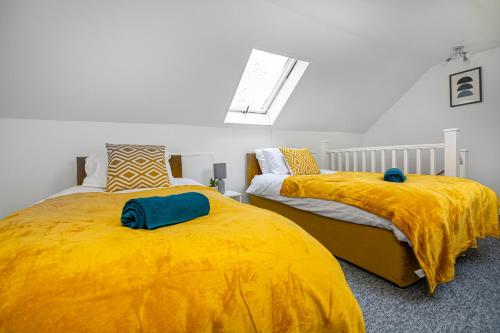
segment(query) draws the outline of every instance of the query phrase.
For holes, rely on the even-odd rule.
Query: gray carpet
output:
[[[465,257],[457,259],[455,275],[455,279],[451,282],[438,287],[434,296],[429,297],[426,284],[422,279],[416,284],[404,290],[399,290],[392,284],[346,262],[339,260],[344,270],[345,275],[363,311],[367,332],[500,332],[500,240],[489,238],[479,241],[479,248],[468,250]]]

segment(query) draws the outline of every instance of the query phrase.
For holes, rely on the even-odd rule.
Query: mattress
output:
[[[292,207],[334,219],[357,224],[367,225],[392,231],[397,239],[402,242],[407,242],[411,247],[411,243],[405,235],[390,221],[356,207],[333,201],[310,198],[293,198],[280,195],[281,186],[283,182],[289,175],[277,174],[262,174],[254,177],[246,193],[258,196],[267,199],[277,201]],[[330,173],[333,171],[322,170],[322,173]]]

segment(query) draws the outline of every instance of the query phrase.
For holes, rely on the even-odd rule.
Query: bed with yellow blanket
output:
[[[389,220],[403,232],[411,242],[413,252],[425,274],[431,294],[437,285],[452,280],[454,276],[454,266],[456,257],[469,248],[477,246],[476,238],[488,236],[499,237],[498,200],[495,192],[487,187],[472,180],[455,177],[420,175],[408,175],[405,183],[384,182],[382,173],[354,172],[338,172],[327,175],[290,176],[284,180],[281,189],[281,195],[289,197],[311,198],[336,201],[359,208],[376,215]]]
[[[129,332],[134,331],[157,332],[364,332],[362,314],[337,261],[320,243],[292,222],[274,213],[237,202],[207,188],[198,186],[182,186],[126,194],[82,193],[53,198],[13,214],[0,222],[0,332]],[[189,191],[200,192],[209,198],[211,210],[209,215],[187,222],[150,231],[128,229],[120,225],[121,209],[127,200],[138,197],[163,196]]]

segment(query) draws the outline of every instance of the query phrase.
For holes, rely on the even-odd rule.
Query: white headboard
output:
[[[213,165],[215,161],[215,152],[185,152],[183,153],[172,153],[172,155],[181,155],[182,159],[182,169],[183,177],[193,179],[203,184],[208,184],[208,180],[213,177]]]

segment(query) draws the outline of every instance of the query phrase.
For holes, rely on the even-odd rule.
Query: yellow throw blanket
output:
[[[364,332],[362,314],[337,261],[321,244],[292,222],[274,213],[235,201],[205,187],[197,186],[184,186],[125,194],[107,193],[82,193],[55,198],[13,214],[0,222],[0,332],[256,332]],[[150,231],[134,230],[121,226],[120,215],[124,202],[135,197],[162,196],[196,190],[209,198],[211,210],[209,215],[187,222]]]
[[[313,198],[336,201],[357,207],[374,214],[392,221],[407,237],[411,241],[414,253],[426,275],[431,293],[435,290],[437,284],[450,281],[454,276],[454,265],[456,257],[468,248],[477,246],[476,237],[499,236],[498,203],[496,193],[489,188],[471,180],[452,177],[420,175],[408,175],[406,183],[392,183],[383,181],[383,173],[339,172],[334,174],[307,176],[292,176],[285,179],[281,189],[281,194],[290,197]]]

